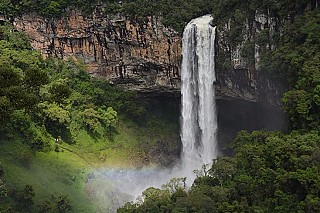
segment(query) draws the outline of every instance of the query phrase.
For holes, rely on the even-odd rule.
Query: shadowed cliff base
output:
[[[286,131],[287,129],[287,119],[286,115],[282,110],[280,106],[276,106],[268,104],[264,104],[247,101],[232,99],[220,99],[217,100],[218,112],[218,133],[219,149],[222,153],[227,154],[232,154],[233,152],[232,148],[229,146],[239,131],[244,130],[251,132],[256,130],[277,131],[277,130]]]

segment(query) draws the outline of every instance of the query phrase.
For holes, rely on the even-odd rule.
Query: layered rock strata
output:
[[[136,90],[144,92],[179,91],[180,85],[181,38],[176,32],[163,26],[158,18],[148,17],[144,20],[139,22],[122,16],[109,16],[101,10],[97,9],[91,16],[84,16],[79,12],[71,9],[66,17],[56,20],[49,20],[34,14],[28,14],[14,20],[14,24],[17,30],[22,30],[28,34],[33,48],[40,50],[45,57],[51,56],[66,59],[71,58],[83,62],[87,67],[88,72],[95,76],[102,76],[115,83],[122,85],[131,90]]]
[[[128,90],[134,90],[146,94],[157,95],[168,95],[179,96],[181,83],[180,76],[181,58],[181,36],[173,30],[162,25],[160,18],[150,17],[138,21],[128,17],[107,15],[102,8],[97,8],[93,14],[84,16],[76,10],[69,10],[66,16],[60,19],[49,20],[34,14],[29,14],[14,18],[13,22],[17,30],[25,31],[29,35],[33,48],[41,51],[45,57],[56,57],[64,59],[72,58],[85,64],[89,73],[94,76],[100,76]],[[217,64],[227,62],[232,64],[228,70],[216,70],[216,99],[237,99],[279,105],[283,90],[282,82],[269,78],[263,72],[257,72],[259,61],[259,45],[254,54],[255,62],[253,66],[247,63],[246,59],[240,55],[244,43],[252,37],[252,30],[256,33],[266,28],[274,30],[277,23],[268,17],[257,15],[254,23],[248,24],[249,27],[243,29],[243,42],[233,48],[227,35],[231,28],[228,24],[218,27],[217,38],[217,55],[222,61],[218,61]]]

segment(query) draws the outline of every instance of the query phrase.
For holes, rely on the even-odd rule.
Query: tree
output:
[[[116,111],[111,107],[108,107],[106,111],[100,108],[99,111],[99,112],[101,116],[102,122],[107,130],[108,135],[111,136],[114,131],[116,130],[116,126],[118,122],[118,115]]]
[[[68,84],[68,79],[64,78],[60,78],[58,79],[53,81],[44,88],[42,93],[48,101],[62,104],[63,103],[69,98],[72,93],[72,91]]]
[[[62,105],[55,102],[51,103],[50,103],[46,101],[38,104],[39,109],[41,110],[42,118],[47,130],[56,138],[61,137],[65,137],[69,135],[69,131],[68,126],[71,120],[71,117],[69,111],[65,109]]]
[[[30,209],[34,204],[33,198],[35,195],[35,193],[33,187],[30,185],[26,185],[23,190],[19,191],[18,192],[16,195],[17,200],[19,201],[19,205],[20,205],[22,209],[25,208]]]
[[[71,211],[72,209],[71,201],[69,199],[66,195],[63,195],[59,197],[56,205],[57,211],[60,213],[65,213]]]
[[[87,129],[91,131],[95,134],[99,134],[102,127],[100,122],[102,118],[99,112],[92,108],[88,108],[79,113],[82,118],[83,123]]]

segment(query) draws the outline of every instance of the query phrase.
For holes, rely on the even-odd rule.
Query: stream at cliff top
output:
[[[195,178],[193,171],[196,169],[200,169],[203,164],[210,164],[217,154],[216,148],[217,142],[216,136],[217,132],[217,120],[215,102],[215,90],[214,85],[215,79],[215,62],[214,64],[215,51],[214,47],[215,41],[215,27],[211,26],[212,17],[209,15],[191,20],[185,28],[182,41],[183,57],[181,75],[182,85],[181,92],[182,96],[181,121],[181,128],[180,132],[183,148],[181,152],[181,163],[170,169],[151,168],[119,170],[121,169],[101,169],[93,173],[88,179],[86,190],[90,197],[102,206],[109,206],[107,211],[115,211],[116,208],[128,201],[134,200],[144,190],[149,187],[155,187],[160,188],[172,178],[187,177],[187,186],[191,184]]]

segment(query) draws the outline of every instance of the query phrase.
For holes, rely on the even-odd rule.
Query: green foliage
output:
[[[284,35],[282,35],[278,48],[273,51],[265,69],[271,66],[271,69],[278,69],[289,81],[291,87],[289,91],[284,94],[282,102],[283,101],[284,108],[288,113],[291,123],[291,127],[294,129],[302,129],[306,130],[311,129],[318,129],[320,124],[319,112],[320,114],[319,99],[320,67],[319,41],[320,37],[318,31],[320,24],[318,21],[320,17],[319,12],[319,8],[301,15],[297,15],[294,19],[293,23],[289,23],[285,26]]]
[[[66,124],[68,124],[70,121],[70,112],[60,106],[55,102],[51,103],[45,102],[41,102],[43,103],[39,103],[38,107],[43,111],[45,120],[46,119],[48,119],[52,122],[56,122],[63,125]]]
[[[39,125],[33,121],[31,116],[23,110],[16,110],[11,116],[9,120],[7,120],[6,124],[8,129],[6,131],[7,135],[9,133],[14,134],[16,138],[18,136],[22,137],[22,140],[32,148],[36,150],[45,150],[50,149],[51,146],[50,141],[50,136],[44,127]]]
[[[0,181],[0,211],[11,212],[38,212],[53,212],[84,211],[91,212],[92,207],[89,201],[85,199],[84,184],[86,172],[79,170],[79,163],[85,164],[87,168],[98,165],[127,166],[142,164],[139,157],[144,156],[147,150],[140,149],[146,140],[151,146],[160,140],[177,136],[177,125],[172,125],[176,120],[171,117],[163,119],[160,115],[155,115],[136,93],[124,91],[102,79],[89,77],[84,66],[72,60],[65,61],[53,59],[43,59],[40,53],[31,49],[26,36],[22,36],[15,40],[13,35],[25,35],[15,31],[10,25],[6,24],[0,27],[0,136],[0,160],[5,163],[9,188]],[[30,188],[20,192],[19,188],[31,183],[38,195],[34,196]],[[68,194],[68,198],[58,196],[62,193]],[[174,146],[169,139],[167,147]],[[148,122],[139,127],[148,117]],[[76,203],[71,209],[71,201]],[[176,115],[170,107],[170,113]],[[160,141],[156,147],[162,147]],[[21,201],[21,207],[19,204],[18,197]],[[149,132],[148,136],[142,133]],[[29,206],[24,208],[23,203]]]
[[[110,137],[115,130],[116,130],[116,126],[118,122],[118,117],[117,113],[112,107],[108,107],[106,111],[102,109],[101,108],[99,112],[100,112],[103,125],[107,128],[108,132],[108,134]]]
[[[231,0],[171,1],[126,0],[121,5],[114,1],[108,1],[102,11],[109,13],[123,13],[142,23],[147,15],[161,16],[164,24],[173,27],[180,32],[189,20],[212,11],[215,23],[222,24],[229,21],[231,29],[226,35],[232,48],[243,41],[243,25],[247,20],[250,24],[256,13],[267,13],[281,21],[280,30],[275,32],[265,29],[243,44],[242,56],[249,58],[254,54],[255,43],[263,47],[261,65],[261,70],[270,72],[275,76],[288,78],[291,90],[283,95],[283,107],[287,112],[293,129],[304,130],[305,134],[294,132],[287,135],[279,133],[255,132],[251,133],[241,132],[235,141],[236,157],[219,157],[214,161],[210,169],[203,167],[197,174],[197,178],[189,191],[185,187],[185,179],[174,179],[161,189],[149,188],[143,194],[143,199],[136,203],[128,203],[117,212],[319,212],[320,181],[319,176],[320,143],[319,132],[309,131],[319,129],[320,101],[319,9],[314,7],[314,1],[309,0],[297,1],[248,1],[244,2]],[[147,112],[147,105],[137,98],[137,94],[120,90],[102,79],[91,79],[82,66],[71,60],[65,62],[52,59],[43,60],[39,52],[33,51],[26,35],[15,31],[7,23],[0,27],[0,130],[1,136],[22,138],[33,150],[43,150],[52,149],[53,138],[61,138],[65,141],[80,142],[80,138],[94,132],[97,144],[88,143],[88,147],[93,150],[101,148],[97,141],[104,137],[104,132],[109,136],[116,132],[119,118],[162,128]],[[66,13],[69,7],[77,7],[85,12],[91,12],[97,2],[80,0],[74,1],[57,0],[33,1],[11,1],[5,0],[0,2],[0,13],[10,16],[35,11],[44,16],[51,18],[59,17]],[[30,185],[12,195],[3,180],[3,173],[0,168],[0,210],[5,211],[33,207],[34,190]],[[55,210],[59,212],[67,212],[73,209],[69,199],[61,195],[56,202],[45,201],[39,205],[40,211]],[[22,152],[17,157],[27,171],[33,159],[31,152]],[[230,69],[231,64],[219,55],[217,68]],[[55,144],[58,150],[64,151],[66,147],[76,153],[76,148],[63,143]]]
[[[162,184],[162,188],[167,190],[172,193],[173,193],[180,190],[184,190],[186,187],[186,178],[174,178],[172,179],[167,183],[163,185]]]
[[[69,84],[68,80],[66,79],[60,78],[51,82],[47,85],[43,89],[42,95],[46,96],[45,98],[51,102],[62,103],[67,100],[70,96],[72,92],[71,89],[68,84]]]
[[[108,107],[107,110],[102,109],[104,108],[99,108],[98,111],[92,108],[88,108],[81,112],[79,114],[84,125],[87,128],[95,134],[101,134],[101,130],[103,127],[107,129],[108,134],[111,136],[112,132],[116,130],[116,126],[118,121],[117,113],[112,107]]]
[[[0,163],[0,200],[2,200],[7,197],[8,192],[6,186],[4,179],[4,171],[2,166]]]
[[[1,110],[0,121],[3,124],[1,130],[6,136],[15,135],[14,131],[18,132],[32,148],[40,150],[49,150],[52,146],[50,141],[54,138],[60,138],[64,141],[70,143],[74,143],[78,133],[82,128],[86,129],[97,137],[111,136],[117,132],[116,128],[118,121],[118,112],[131,119],[142,120],[146,115],[146,111],[143,104],[139,102],[135,93],[123,91],[111,85],[103,79],[92,79],[86,72],[84,66],[78,64],[71,60],[66,62],[61,60],[49,59],[44,60],[38,52],[29,49],[30,45],[26,39],[26,36],[22,36],[18,39],[14,40],[14,38],[24,34],[13,31],[9,25],[6,24],[0,27],[0,33],[2,40],[0,40],[0,83],[2,86],[0,89],[0,102]]]
[[[0,206],[0,210],[5,212],[9,211],[10,212],[35,212],[37,208],[39,210],[36,212],[52,212],[49,210],[54,210],[54,212],[64,213],[69,212],[73,209],[70,199],[66,195],[62,195],[57,198],[59,199],[53,199],[52,201],[46,200],[42,201],[41,203],[37,205],[38,208],[35,207],[34,202],[35,195],[35,191],[32,185],[26,185],[21,189],[14,189],[6,187],[4,179],[3,180],[4,173],[1,166],[0,168]]]
[[[0,82],[1,86],[0,91],[0,104],[2,105],[4,113],[0,115],[0,120],[6,120],[14,110],[25,109],[29,111],[32,111],[39,100],[39,88],[48,82],[48,77],[46,73],[43,69],[43,62],[39,53],[29,50],[30,45],[26,39],[26,36],[22,33],[13,31],[11,27],[7,25],[0,26],[0,33],[4,40],[0,40],[0,44],[1,48],[0,53]]]
[[[100,119],[101,121],[101,116],[97,111],[92,108],[88,108],[90,109],[86,109],[82,112],[80,114],[83,118],[84,125],[90,130],[94,133],[99,133],[100,128],[101,130],[101,126]]]
[[[5,183],[2,178],[4,177],[0,177],[0,189],[0,211],[7,212],[31,212],[33,211],[34,203],[34,199],[35,193],[33,187],[30,185],[25,185],[24,188],[19,190],[13,189],[6,187]]]
[[[54,204],[52,202],[48,201],[43,201],[42,203],[38,204],[39,212],[42,213],[49,212],[52,208],[53,210],[53,206]]]
[[[283,134],[278,132],[272,133],[257,131],[250,134],[242,130],[235,140],[236,153],[235,157],[220,157],[214,160],[210,170],[203,169],[202,175],[198,176],[191,188],[188,190],[182,187],[168,187],[175,190],[149,188],[143,194],[145,199],[143,202],[129,203],[117,211],[120,212],[148,212],[153,211],[160,212],[163,210],[170,212],[253,212],[257,211],[270,212],[303,212],[308,211],[315,212],[319,209],[320,177],[319,157],[320,141],[319,132],[312,132],[305,134],[294,132],[288,135]]]
[[[13,28],[7,23],[3,24],[5,25],[0,25],[0,37],[1,43],[0,41],[1,46],[6,46],[6,48],[11,48],[17,50],[23,50],[27,49],[29,50],[32,48],[30,43],[28,39],[28,37],[25,33],[13,30]]]
[[[23,208],[25,208],[30,209],[30,208],[34,203],[33,198],[35,195],[35,193],[33,187],[30,185],[26,185],[23,190],[19,191],[15,196],[16,196],[19,203],[22,207]]]

